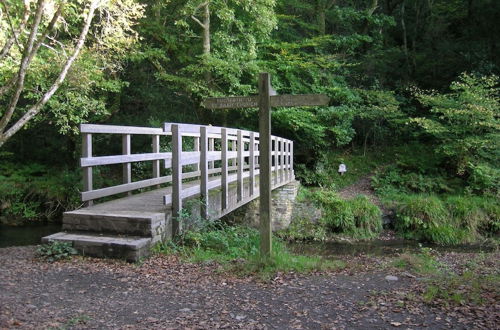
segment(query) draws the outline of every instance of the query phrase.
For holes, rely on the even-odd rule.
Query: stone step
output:
[[[83,209],[64,213],[62,230],[67,231],[71,231],[100,233],[118,235],[140,236],[145,237],[152,238],[153,243],[171,237],[168,231],[171,227],[166,221],[166,217],[165,213],[151,212],[117,211],[95,211],[91,209]]]
[[[60,241],[71,242],[74,248],[82,255],[104,258],[113,258],[124,259],[131,262],[139,261],[142,258],[149,256],[152,239],[150,238],[127,236],[129,237],[111,236],[106,236],[98,234],[82,233],[76,233],[60,232],[42,238],[42,243],[48,243],[54,241]]]

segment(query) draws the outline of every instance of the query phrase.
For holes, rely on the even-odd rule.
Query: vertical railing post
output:
[[[153,153],[159,153],[160,151],[160,136],[158,135],[153,135],[152,138],[152,149]],[[153,163],[153,178],[159,178],[160,176],[160,160],[154,160]],[[160,184],[155,187],[160,188]]]
[[[228,203],[228,136],[226,128],[221,128],[221,159],[222,163],[221,168],[221,191],[222,195],[221,202],[222,210],[226,210],[228,206],[227,201]]]
[[[290,174],[290,180],[294,179],[294,175],[293,160],[293,156],[294,142],[292,141],[290,141]]]
[[[285,164],[284,166],[285,158],[285,140],[282,138],[280,138],[280,174],[279,172],[280,178],[280,183],[283,183],[285,174],[284,172],[285,170]]]
[[[275,166],[274,167],[274,185],[277,185],[278,183],[278,179],[279,167],[278,163],[279,159],[278,140],[278,137],[274,137],[274,151],[273,149],[274,162]]]
[[[286,157],[285,155],[286,163],[286,181],[290,181],[292,177],[290,169],[290,151],[291,147],[290,140],[286,140]]]
[[[200,162],[199,166],[201,179],[200,177],[201,182],[200,187],[201,209],[201,217],[204,219],[208,219],[208,143],[207,126],[200,126],[200,148],[201,146],[200,155]]]
[[[182,157],[182,137],[179,125],[173,123],[172,128],[172,206],[173,210],[172,223],[172,236],[178,235],[181,231],[179,219],[179,214],[182,209],[182,165],[181,161]]]
[[[214,138],[210,138],[209,141],[209,150],[211,151],[215,151],[215,140]],[[209,169],[213,169],[215,167],[215,163],[214,161],[210,161],[209,164]]]
[[[251,131],[250,135],[249,152],[249,187],[250,188],[249,195],[250,197],[254,195],[255,181],[255,146],[256,148],[255,141],[255,133]]]
[[[82,158],[88,158],[92,157],[92,134],[86,133],[82,133]],[[83,167],[83,191],[93,191],[93,167]],[[90,200],[84,203],[87,206],[92,206],[94,201]]]
[[[194,137],[194,151],[199,152],[200,150],[200,137]],[[194,166],[194,170],[197,171],[201,170],[200,169],[200,165],[199,164],[195,164]]]
[[[237,130],[237,201],[240,202],[243,198],[243,172],[244,168],[243,155],[244,149],[243,138],[243,134],[241,130]]]
[[[123,134],[122,137],[122,154],[125,155],[130,155],[131,153],[131,135],[129,134]],[[123,183],[126,184],[131,183],[131,164],[132,163],[128,162],[123,164]],[[126,194],[130,195],[132,194],[130,191]]]

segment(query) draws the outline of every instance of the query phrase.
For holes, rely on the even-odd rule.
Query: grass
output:
[[[480,306],[495,300],[500,294],[500,277],[496,267],[497,263],[493,260],[488,260],[488,254],[478,254],[465,264],[463,270],[457,271],[450,270],[448,266],[438,261],[433,250],[429,248],[422,248],[420,252],[415,254],[407,253],[401,255],[392,262],[392,266],[424,277],[424,287],[420,294],[419,298],[426,303],[432,305],[445,305],[449,306],[466,305],[476,305]],[[490,258],[494,258],[495,254],[492,254]]]
[[[259,252],[260,240],[259,232],[255,229],[241,226],[230,226],[225,224],[217,223],[208,225],[201,229],[187,232],[175,242],[163,243],[155,247],[156,252],[179,255],[185,260],[198,263],[211,262],[218,262],[224,270],[242,276],[255,275],[263,279],[268,279],[278,272],[289,272],[306,273],[314,271],[334,270],[345,267],[345,263],[338,261],[326,260],[320,257],[295,255],[288,251],[283,241],[275,236],[273,240],[273,252],[271,257],[262,257]]]

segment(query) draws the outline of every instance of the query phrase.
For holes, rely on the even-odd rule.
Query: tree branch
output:
[[[13,27],[5,0],[0,0],[4,7],[8,22],[12,32],[12,36],[7,40],[4,46],[0,52],[0,60],[6,57],[15,41],[21,52],[22,49],[17,38],[24,28],[28,20],[29,16],[29,2],[26,0],[24,2],[24,9],[23,18],[16,32]]]
[[[3,133],[11,118],[19,100],[20,95],[24,87],[24,82],[28,65],[29,63],[30,56],[43,13],[44,1],[46,0],[38,0],[37,7],[33,24],[29,37],[27,45],[24,50],[24,54],[21,62],[17,76],[16,83],[15,91],[7,108],[5,113],[0,121],[0,134]]]
[[[191,18],[196,22],[204,29],[206,28],[204,24],[198,19],[194,16],[192,14]]]
[[[95,11],[100,1],[98,0],[93,0],[90,5],[89,11],[80,35],[72,55],[68,58],[56,80],[50,88],[37,103],[30,108],[23,116],[2,135],[0,135],[0,146],[18,131],[30,120],[40,112],[42,108],[50,99],[58,89],[63,82],[74,61],[75,61],[84,45]]]

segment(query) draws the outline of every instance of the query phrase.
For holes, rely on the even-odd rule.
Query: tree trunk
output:
[[[91,4],[82,29],[74,50],[71,56],[67,60],[62,69],[58,77],[49,89],[38,102],[34,105],[13,125],[5,132],[3,130],[10,119],[9,116],[4,125],[5,114],[1,124],[5,126],[0,126],[1,129],[0,134],[0,147],[10,138],[29,122],[33,117],[37,115],[58,89],[63,82],[69,70],[81,51],[87,36],[96,9],[100,1],[101,0],[93,0]],[[31,54],[32,42],[30,47],[26,47],[27,55],[24,56],[28,58]],[[43,3],[44,0],[39,0],[39,3]],[[16,93],[21,92],[16,89]]]

